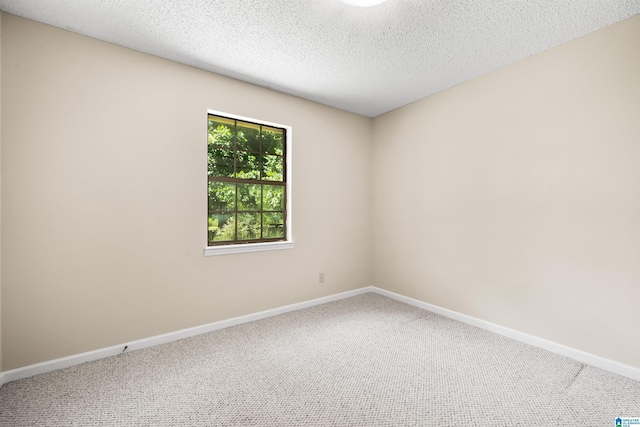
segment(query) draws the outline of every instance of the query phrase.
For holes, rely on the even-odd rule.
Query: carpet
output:
[[[249,323],[5,384],[0,390],[0,427],[36,426],[451,426],[615,426],[615,417],[640,416],[640,383],[439,315],[379,295],[370,293]]]

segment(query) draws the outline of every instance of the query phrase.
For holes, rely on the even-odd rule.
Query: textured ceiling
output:
[[[117,44],[367,116],[373,117],[591,32],[640,12],[640,0],[394,0],[369,8],[357,7],[331,0],[0,0],[1,10]]]

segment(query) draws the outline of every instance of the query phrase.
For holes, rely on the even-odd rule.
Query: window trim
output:
[[[286,178],[285,187],[286,198],[285,202],[286,234],[286,240],[270,242],[234,243],[209,246],[207,241],[204,251],[204,256],[210,256],[257,252],[290,249],[294,249],[294,243],[292,229],[292,147],[292,127],[290,126],[228,113],[215,110],[207,109],[207,121],[210,114],[211,115],[226,117],[231,119],[255,123],[262,125],[286,129],[285,148],[285,156]]]
[[[292,249],[294,248],[294,242],[288,240],[286,241],[269,242],[259,243],[242,243],[225,245],[207,246],[205,249],[205,256],[211,256],[244,253]]]

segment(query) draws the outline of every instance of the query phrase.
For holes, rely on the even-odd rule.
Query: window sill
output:
[[[215,246],[209,246],[205,248],[204,253],[205,256],[213,256],[233,254],[244,253],[268,251],[279,250],[294,249],[294,241],[281,241],[279,242],[255,243],[233,245]]]

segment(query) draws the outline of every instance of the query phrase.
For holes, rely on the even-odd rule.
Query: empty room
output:
[[[439,0],[135,0],[0,0],[0,427],[39,426],[631,426],[640,424],[640,1],[621,0],[448,2]]]

